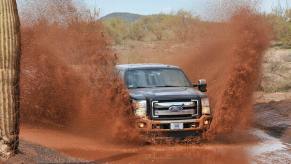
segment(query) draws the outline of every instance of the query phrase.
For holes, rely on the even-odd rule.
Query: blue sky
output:
[[[167,13],[177,11],[180,9],[182,9],[190,11],[194,14],[203,16],[207,13],[207,9],[209,9],[209,5],[213,4],[215,1],[216,3],[220,0],[83,0],[89,8],[93,8],[100,9],[100,17],[110,13],[115,12],[128,12],[146,15],[159,13],[164,12],[162,13]],[[265,12],[270,12],[274,7],[278,6],[278,0],[259,0],[261,4],[259,8]],[[291,0],[279,0],[283,8],[286,8],[286,1],[290,8],[291,6]]]
[[[161,13],[162,12],[167,13],[172,11],[176,11],[180,9],[193,10],[193,9],[201,11],[206,4],[204,0],[85,0],[88,6],[91,8],[95,6],[95,8],[99,8],[101,13],[99,14],[104,15],[114,12],[129,12],[146,15],[157,13]]]

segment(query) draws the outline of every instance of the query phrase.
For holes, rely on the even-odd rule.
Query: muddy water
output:
[[[203,29],[207,31],[203,37],[196,37],[189,41],[192,45],[179,52],[175,55],[169,56],[168,63],[179,65],[186,71],[193,81],[200,79],[207,79],[209,83],[209,90],[208,94],[211,100],[211,105],[214,113],[214,117],[209,135],[211,139],[217,137],[222,138],[228,137],[238,130],[246,130],[250,125],[253,114],[252,110],[253,92],[257,90],[261,74],[261,64],[263,55],[269,45],[271,39],[272,33],[270,28],[264,17],[259,14],[254,10],[247,7],[243,7],[233,13],[229,20],[222,23],[212,23],[203,25]],[[219,136],[224,134],[224,137]]]
[[[98,162],[107,162],[130,163],[178,163],[176,162],[191,163],[195,162],[204,163],[222,163],[231,163],[235,162],[242,163],[248,163],[245,152],[243,152],[244,148],[242,145],[225,145],[217,143],[218,144],[189,145],[149,145],[139,146],[107,143],[99,139],[88,138],[75,135],[56,129],[45,129],[28,126],[22,126],[22,133],[21,138],[28,141],[55,149],[66,154],[86,160]],[[250,141],[251,144],[254,141]]]
[[[27,125],[23,125],[22,128],[21,139],[22,139],[56,149],[63,153],[91,161],[99,162],[134,163],[175,163],[179,162],[188,163],[194,163],[198,162],[203,163],[248,163],[252,162],[263,163],[287,163],[291,160],[290,151],[290,144],[288,140],[285,140],[285,136],[290,139],[290,135],[283,135],[281,139],[270,135],[262,130],[256,129],[251,129],[247,136],[254,136],[254,139],[247,138],[247,140],[235,144],[209,143],[204,143],[200,145],[156,145],[133,146],[110,143],[97,139],[83,137],[59,129],[37,128]],[[274,107],[274,102],[257,107],[258,117],[269,117],[271,118],[258,123],[264,124],[269,122],[273,127],[274,130],[280,126],[276,121],[286,121],[286,115],[277,116],[275,122],[271,119],[274,114],[269,112],[269,110],[273,110],[275,112],[282,111],[288,112],[290,101],[286,101],[282,102],[277,102]],[[261,110],[267,110],[265,112]]]
[[[84,160],[85,161],[94,161],[98,163],[114,162],[119,163],[175,163],[179,162],[188,163],[245,163],[255,162],[262,163],[285,163],[291,159],[290,150],[290,144],[285,143],[278,138],[273,137],[261,130],[257,129],[251,129],[251,133],[257,138],[253,140],[247,140],[238,144],[205,143],[201,145],[155,145],[133,146],[119,145],[102,142],[100,143],[101,140],[95,140],[91,138],[81,137],[56,129],[41,129],[24,125],[22,129],[21,139],[29,141],[33,143],[40,144],[57,150],[67,155],[70,155]],[[78,147],[82,144],[82,148]]]
[[[90,136],[94,138],[105,138],[109,140],[130,138],[134,140],[137,134],[132,127],[131,116],[131,107],[127,93],[122,83],[119,79],[115,69],[117,59],[110,47],[110,39],[104,35],[101,22],[79,12],[73,1],[46,0],[45,2],[46,12],[53,13],[53,12],[60,13],[49,17],[43,17],[39,15],[39,19],[34,21],[28,22],[22,19],[22,37],[21,86],[21,118],[22,122],[40,126],[44,128],[49,127],[56,127],[85,136]],[[30,13],[34,14],[35,6],[27,7],[26,13]]]

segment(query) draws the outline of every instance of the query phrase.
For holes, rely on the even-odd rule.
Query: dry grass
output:
[[[264,63],[263,66],[263,70],[262,87],[263,91],[268,92],[287,92],[291,90],[291,75],[290,77],[291,71],[291,50],[276,49],[273,49],[269,50],[265,57]]]

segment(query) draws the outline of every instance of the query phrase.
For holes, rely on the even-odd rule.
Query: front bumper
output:
[[[147,118],[137,118],[136,121],[136,126],[140,131],[145,132],[170,132],[175,131],[173,132],[184,131],[194,131],[198,132],[199,131],[203,131],[207,130],[210,126],[212,120],[212,116],[208,115],[202,115],[201,117],[196,119],[176,120],[151,120]],[[172,130],[170,126],[171,123],[183,123],[183,129],[176,130]]]

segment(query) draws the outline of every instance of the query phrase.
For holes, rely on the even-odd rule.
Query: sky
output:
[[[193,12],[193,14],[202,16],[207,14],[207,10],[209,10],[209,5],[215,3],[219,3],[220,0],[84,0],[87,6],[92,9],[96,9],[100,10],[100,16],[103,16],[113,12],[127,12],[145,15],[148,15],[160,13],[168,13],[177,11],[181,9]],[[259,9],[263,12],[271,12],[273,7],[274,8],[279,5],[278,1],[280,2],[282,8],[291,7],[291,0],[264,0],[259,0],[261,4],[260,3]]]

